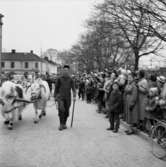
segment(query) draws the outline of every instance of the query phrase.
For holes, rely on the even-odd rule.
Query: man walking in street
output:
[[[73,100],[75,100],[76,96],[76,94],[75,85],[73,80],[70,76],[70,67],[67,65],[66,64],[63,68],[63,70],[62,74],[57,80],[55,85],[55,89],[54,96],[56,102],[57,100],[58,104],[58,112],[60,123],[59,130],[63,130],[67,128],[66,124],[68,116],[69,116],[69,111],[71,103],[71,90],[72,88],[73,96]]]

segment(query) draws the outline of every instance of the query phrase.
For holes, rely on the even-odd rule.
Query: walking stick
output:
[[[71,124],[71,128],[73,124],[74,113],[75,105],[75,100],[76,102],[75,98],[73,101],[72,113]]]

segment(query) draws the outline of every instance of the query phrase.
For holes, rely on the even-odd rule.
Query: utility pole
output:
[[[1,65],[2,59],[2,27],[3,23],[2,22],[2,18],[4,17],[1,13],[0,15],[0,78],[2,75],[2,69]]]

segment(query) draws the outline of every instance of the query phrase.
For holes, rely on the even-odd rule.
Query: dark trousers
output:
[[[120,125],[120,120],[119,113],[111,112],[109,115],[110,128],[113,129],[118,130]]]
[[[91,91],[90,93],[89,91],[86,95],[87,99],[87,103],[91,103],[92,97]]]
[[[60,123],[61,124],[65,125],[68,117],[69,115],[69,110],[71,102],[69,99],[62,99],[58,101],[58,110],[59,114],[58,112]]]
[[[97,96],[98,102],[97,101],[98,105],[98,111],[101,112],[103,108],[105,108],[104,94],[104,91],[98,91],[98,98]]]
[[[82,99],[83,101],[84,99],[84,92],[86,91],[82,90],[79,89],[78,95],[80,100],[81,97]]]

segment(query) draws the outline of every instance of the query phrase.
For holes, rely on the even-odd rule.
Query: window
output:
[[[1,67],[4,68],[5,66],[5,62],[1,62]]]
[[[11,68],[14,68],[15,66],[15,62],[11,62]]]
[[[35,68],[38,68],[38,63],[36,61],[35,66]]]
[[[29,66],[28,62],[25,62],[25,68],[29,68]]]

